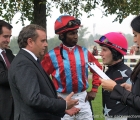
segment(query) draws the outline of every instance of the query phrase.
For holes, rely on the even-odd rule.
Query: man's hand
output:
[[[65,113],[71,116],[78,114],[78,112],[81,110],[79,108],[73,107],[71,109],[67,110],[65,110]]]
[[[105,80],[100,78],[101,84],[103,89],[108,91],[112,91],[116,84],[116,82],[110,79],[111,80]]]
[[[94,99],[96,96],[96,92],[90,91],[91,92],[87,92],[87,97],[86,95],[85,103],[88,99],[88,101],[94,100]]]
[[[78,101],[80,101],[78,99],[74,99],[70,98],[74,95],[74,92],[72,92],[65,98],[67,105],[67,110],[70,109],[76,105],[78,105]]]
[[[131,92],[132,85],[131,85],[127,83],[124,83],[120,85],[123,87],[127,90]]]

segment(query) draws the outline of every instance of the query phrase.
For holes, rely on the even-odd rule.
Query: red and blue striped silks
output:
[[[88,64],[85,63],[90,62],[94,62],[101,68],[100,64],[99,63],[93,55],[85,48],[77,45],[71,50],[63,45],[63,52],[64,59],[62,59],[62,57],[60,53],[60,48],[62,45],[61,45],[48,52],[44,57],[43,62],[42,60],[42,65],[44,69],[48,74],[52,76],[52,79],[54,83],[55,87],[58,92],[66,93],[75,92],[75,93],[80,92],[85,90],[89,87],[88,80]],[[93,86],[98,86],[100,85],[99,76],[92,71],[90,72],[93,72]],[[96,92],[98,87],[96,88],[91,89]]]

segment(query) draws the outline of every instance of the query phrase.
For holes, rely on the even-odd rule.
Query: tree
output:
[[[46,18],[47,16],[51,16],[52,12],[52,8],[55,7],[58,9],[59,9],[60,13],[66,13],[78,17],[82,16],[82,12],[86,12],[88,17],[92,16],[94,12],[93,11],[94,9],[99,7],[100,5],[102,8],[103,16],[107,16],[109,15],[116,14],[117,16],[114,20],[114,21],[118,21],[121,23],[123,19],[130,15],[130,14],[134,15],[138,15],[140,11],[140,6],[139,8],[140,1],[138,0],[101,0],[103,1],[99,0],[1,0],[0,5],[0,11],[1,17],[10,22],[15,14],[18,12],[22,12],[20,13],[22,14],[19,20],[20,22],[21,20],[24,25],[24,21],[27,19],[33,23],[38,24],[46,28]]]
[[[10,42],[10,49],[12,50],[13,54],[17,54],[19,50],[19,48],[17,42],[17,37],[13,37]]]
[[[140,2],[139,0],[107,0],[54,0],[51,2],[55,4],[54,6],[60,10],[60,13],[68,13],[68,14],[76,16],[76,17],[81,16],[82,16],[82,12],[88,13],[87,14],[88,17],[95,15],[93,14],[94,12],[92,11],[96,8],[99,8],[100,5],[102,8],[101,10],[103,14],[103,16],[107,16],[110,15],[115,14],[118,16],[113,20],[115,21],[119,21],[121,23],[123,19],[130,15],[130,14],[134,15],[138,15],[140,11],[140,10],[139,6]],[[53,4],[52,5],[53,8]]]
[[[86,43],[87,39],[85,38],[84,38],[87,33],[90,33],[86,30],[89,28],[85,27],[87,28],[83,28],[83,27],[79,29],[78,32],[78,43],[76,44],[86,47],[88,47],[87,42]],[[48,39],[48,50],[50,50],[59,45],[60,45],[61,41],[60,39],[59,41],[58,35],[56,35],[52,38]]]
[[[133,41],[134,37],[130,34],[125,34],[125,36],[128,42],[128,46],[130,47],[133,46],[134,42]]]
[[[78,44],[85,47],[88,47],[87,40],[88,39],[84,38],[89,32],[87,31],[88,27],[86,27],[84,28],[83,26],[79,28],[78,31]]]
[[[91,34],[88,39],[88,43],[87,41],[88,44],[88,47],[95,45],[94,38],[95,37]]]
[[[77,44],[88,48],[87,41],[86,43],[87,39],[85,38],[84,38],[86,34],[90,33],[86,30],[89,28],[85,27],[87,28],[81,27],[80,29],[79,27],[78,34],[78,43]],[[56,35],[52,38],[48,39],[48,50],[50,50],[59,45],[61,45],[59,44],[63,41],[59,40],[58,35]]]
[[[24,25],[24,21],[27,19],[28,20],[32,23],[40,25],[44,27],[45,29],[46,27],[46,9],[48,4],[46,4],[46,0],[1,0],[0,5],[0,13],[2,18],[3,18],[10,23],[12,19],[17,12],[20,12],[21,14],[21,16],[19,20],[17,20],[17,22],[22,21],[23,26]]]
[[[79,37],[79,39],[78,44],[81,45],[85,46],[86,48],[90,48],[94,46],[95,45],[100,46],[94,42],[94,40],[98,40],[102,35],[98,34],[97,33],[94,37],[91,33],[89,36],[89,38],[88,38]],[[57,35],[56,35],[52,38],[48,39],[48,50],[50,50],[59,45],[60,45],[61,41],[62,40],[59,40]],[[10,49],[12,49],[13,53],[16,54],[18,53],[19,49],[17,42],[17,37],[13,37],[11,40],[10,45]],[[128,41],[128,43],[129,47],[133,45],[133,36],[130,34],[124,34],[124,35]],[[88,33],[87,30],[86,31],[84,27],[83,29],[85,30],[85,33],[83,34]],[[82,42],[87,41],[86,43],[88,44],[86,45]],[[80,33],[79,36],[81,36]],[[81,33],[83,33],[82,31]],[[82,38],[82,40],[80,39]]]
[[[60,45],[61,41],[62,40],[59,40],[57,35],[56,35],[52,38],[48,39],[48,51],[59,45]]]

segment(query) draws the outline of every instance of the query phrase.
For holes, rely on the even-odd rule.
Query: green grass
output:
[[[95,115],[94,119],[95,118],[94,120],[104,120],[104,118],[102,112],[103,108],[102,107],[102,88],[101,85],[98,89],[98,93],[96,94],[96,98],[92,101],[92,105],[94,113],[94,117]],[[91,80],[89,80],[89,85],[90,85],[87,91],[90,91],[91,89]]]
[[[98,59],[98,62],[102,62],[102,59]]]

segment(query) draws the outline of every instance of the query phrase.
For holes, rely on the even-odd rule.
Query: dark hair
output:
[[[3,20],[0,20],[0,34],[2,34],[3,33],[2,28],[3,27],[5,27],[10,30],[13,28],[12,25],[11,25]]]
[[[17,42],[18,42],[19,48],[25,48],[27,46],[27,42],[28,38],[31,38],[35,41],[38,36],[38,34],[36,30],[41,30],[45,32],[47,31],[42,27],[38,25],[34,24],[31,24],[25,27],[22,27],[24,28],[20,31]]]
[[[136,79],[136,78],[140,71],[140,59],[139,61],[134,68],[131,74],[131,79],[134,83]]]
[[[108,47],[110,50],[112,54],[114,62],[115,61],[116,61],[120,59],[122,59],[123,55],[121,53],[116,50],[112,48]]]
[[[138,15],[138,16],[134,18],[131,22],[131,24],[130,24],[133,30],[139,33],[140,33],[140,15]]]
[[[131,22],[131,26],[133,30],[139,33],[140,33],[140,15],[136,16]],[[140,60],[135,67],[131,74],[131,79],[134,83],[136,79],[136,78],[140,71]]]
[[[106,45],[102,44],[99,45],[102,46],[106,47],[111,51],[113,58],[114,61],[116,61],[123,58],[123,55],[121,53],[114,49]]]
[[[62,38],[59,34],[59,38],[58,36],[59,40],[61,40],[63,43],[66,39],[67,32],[65,32],[64,34],[63,32],[63,36]]]

